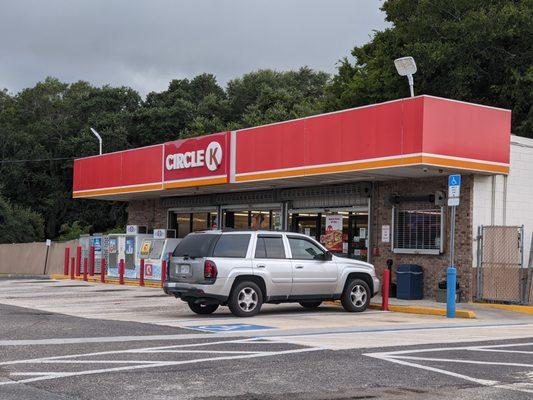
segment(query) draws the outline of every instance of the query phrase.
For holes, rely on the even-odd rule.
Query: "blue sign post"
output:
[[[448,318],[455,318],[456,304],[456,292],[457,272],[454,263],[455,228],[456,208],[459,204],[460,200],[460,195],[461,175],[450,175],[448,178],[448,205],[451,209],[450,245],[450,259],[449,266],[447,270],[447,310],[446,314]]]

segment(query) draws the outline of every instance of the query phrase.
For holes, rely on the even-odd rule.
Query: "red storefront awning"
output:
[[[379,180],[428,176],[461,171],[489,174],[506,174],[509,170],[511,112],[507,110],[424,95],[252,128],[174,141],[163,144],[74,160],[74,197],[83,197],[126,200],[132,198],[275,187],[296,186],[357,180]]]

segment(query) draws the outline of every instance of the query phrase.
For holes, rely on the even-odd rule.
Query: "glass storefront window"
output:
[[[215,212],[210,212],[188,213],[170,212],[169,217],[169,229],[175,229],[176,231],[177,238],[183,238],[188,234],[192,232],[209,229],[216,229],[217,213]]]
[[[193,213],[192,216],[192,231],[194,232],[208,229],[208,214],[206,213]]]
[[[281,230],[282,227],[281,222],[281,209],[274,209],[272,210],[240,210],[238,211],[224,210],[224,226],[229,228],[240,229],[245,229],[276,230]]]
[[[191,214],[188,213],[184,214],[174,214],[175,218],[175,226],[177,238],[184,238],[189,232],[190,234],[190,215]]]

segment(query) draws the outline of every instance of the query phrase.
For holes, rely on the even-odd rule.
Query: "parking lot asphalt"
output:
[[[195,316],[174,299],[160,296],[160,291],[140,288],[127,288],[65,282],[12,281],[0,284],[0,399],[278,399],[397,399],[531,399],[533,394],[533,326],[528,318],[508,318],[499,324],[494,320],[457,322],[429,316],[399,316],[389,313],[370,312],[356,315],[342,312],[336,308],[324,307],[315,312],[304,311],[295,306],[266,307],[264,315],[244,320],[233,318],[223,310],[210,317]],[[146,308],[154,308],[158,318],[146,317]]]

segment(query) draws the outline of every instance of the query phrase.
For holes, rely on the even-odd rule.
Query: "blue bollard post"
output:
[[[446,314],[447,318],[455,318],[456,304],[456,274],[457,274],[455,266],[450,266],[447,270],[447,310]]]

